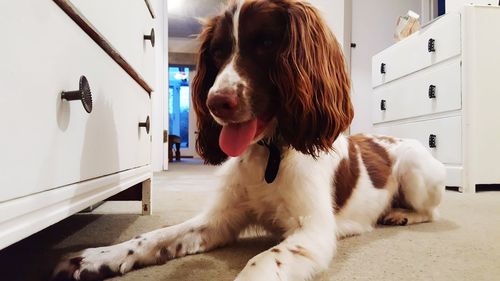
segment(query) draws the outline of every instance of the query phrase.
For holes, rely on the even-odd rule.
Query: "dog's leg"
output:
[[[336,246],[336,239],[334,229],[334,220],[332,215],[331,220],[321,222],[317,221],[303,224],[290,235],[280,244],[252,258],[238,276],[236,281],[258,281],[262,280],[271,281],[286,280],[290,281],[297,280],[308,280],[315,274],[324,270],[327,268],[334,254]]]
[[[378,219],[378,223],[384,225],[405,225],[429,222],[438,219],[438,214],[437,207],[441,200],[442,194],[444,190],[444,186],[433,185],[429,187],[426,184],[423,177],[419,174],[405,175],[405,180],[400,188],[400,195],[391,208]]]
[[[399,159],[398,171],[400,183],[399,191],[392,209],[391,209],[380,217],[378,223],[385,225],[403,225],[421,223],[432,221],[438,219],[438,212],[437,208],[441,201],[445,188],[446,171],[442,163],[438,161],[423,147],[417,141],[407,143],[405,148],[405,152]]]
[[[394,208],[396,209],[392,209],[379,219],[378,223],[384,225],[401,225],[399,226],[405,225],[421,223],[429,222],[433,220],[434,216],[432,212],[418,212],[410,210],[404,209]]]
[[[371,232],[373,230],[373,226],[371,225],[364,224],[360,222],[353,220],[342,218],[344,219],[338,219],[337,217],[337,237],[338,239],[342,239],[348,237],[360,235],[367,232]]]
[[[101,280],[108,277],[123,274],[137,267],[162,264],[169,260],[191,254],[203,252],[231,242],[236,239],[238,234],[245,225],[245,214],[241,207],[233,205],[235,201],[225,197],[233,196],[228,193],[223,196],[212,209],[204,214],[178,225],[164,228],[140,235],[128,241],[108,247],[92,248],[70,255],[61,261],[54,271],[54,280]]]

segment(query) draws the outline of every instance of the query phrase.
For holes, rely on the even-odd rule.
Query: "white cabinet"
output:
[[[3,40],[0,46],[0,105],[0,127],[2,131],[0,142],[0,249],[91,205],[141,182],[148,189],[151,176],[151,141],[147,121],[151,116],[150,94],[121,65],[89,36],[89,29],[83,28],[53,1],[42,1],[18,0],[0,3],[0,11],[7,11],[0,18],[0,34],[10,40]],[[135,49],[123,47],[115,50],[119,57],[123,51],[128,56],[147,57],[147,64],[129,65],[139,73],[154,73],[152,52]],[[144,1],[129,0],[122,2],[139,3],[143,6],[114,3],[126,9],[130,15],[139,14],[143,20],[130,25],[142,29],[144,25],[152,26],[152,20]],[[87,99],[85,104],[80,100],[69,101],[62,98],[62,92],[77,91],[83,86],[88,86],[91,99]],[[150,212],[150,199],[144,198],[146,213]],[[100,4],[95,1],[90,1],[97,8]],[[106,33],[113,34],[112,29],[106,29]],[[125,32],[116,28],[116,34]],[[143,39],[139,36],[138,41],[143,45]]]
[[[445,0],[445,9],[447,13],[450,12],[455,12],[460,10],[463,6],[470,5],[487,5],[500,6],[500,4],[498,0]]]
[[[431,150],[431,152],[435,158],[446,164],[458,165],[462,163],[461,138],[461,116],[448,117],[428,120],[411,122],[394,125],[381,126],[377,128],[377,133],[396,136],[403,138],[409,138],[418,140]]]
[[[405,39],[374,56],[372,60],[372,85],[375,87],[399,78],[443,61],[460,54],[461,50],[460,31],[460,14],[449,14],[423,29],[418,33]]]
[[[497,163],[500,155],[500,111],[497,106],[500,102],[500,82],[498,76],[500,66],[500,8],[491,6],[466,6],[458,12],[448,14],[438,19],[415,34],[374,56],[372,62],[373,100],[372,109],[374,129],[376,133],[417,139],[427,146],[434,156],[445,164],[448,172],[447,186],[457,186],[461,191],[475,192],[477,185],[500,184],[500,167]]]
[[[154,58],[154,44],[157,36],[154,31],[154,24],[153,19],[146,5],[144,0],[108,0],[104,1],[100,0],[69,0],[80,12],[102,35],[145,80],[151,85],[155,85]]]
[[[423,70],[413,75],[407,76],[391,83],[378,87],[374,91],[374,96],[378,99],[374,102],[380,103],[380,107],[372,106],[373,114],[373,123],[377,124],[389,121],[428,115],[436,113],[458,110],[461,108],[461,63],[460,58],[455,58],[431,68]]]

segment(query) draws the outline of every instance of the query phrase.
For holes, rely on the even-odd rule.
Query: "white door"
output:
[[[381,0],[377,1],[369,0],[352,0],[352,43],[356,45],[351,49],[351,76],[353,84],[352,99],[355,111],[355,116],[351,126],[351,133],[372,132],[372,107],[371,66],[371,57],[394,43],[394,34],[397,18],[402,15],[405,15],[410,9],[419,14],[421,13],[421,6],[422,2],[417,0]]]

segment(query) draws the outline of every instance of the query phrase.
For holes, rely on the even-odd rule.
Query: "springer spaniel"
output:
[[[57,280],[94,280],[128,272],[137,267],[164,263],[171,259],[208,251],[235,241],[244,229],[253,225],[261,226],[270,233],[282,239],[279,244],[251,259],[235,280],[241,281],[306,280],[328,267],[334,256],[338,238],[371,231],[377,223],[388,225],[407,225],[435,220],[444,187],[445,169],[422,145],[413,140],[368,135],[342,136],[354,116],[349,96],[350,83],[339,44],[321,18],[318,11],[306,2],[295,0],[240,0],[231,2],[224,12],[207,21],[202,32],[197,73],[194,81],[192,94],[199,127],[197,150],[208,164],[224,164],[220,174],[225,176],[217,199],[206,212],[181,224],[164,228],[138,236],[131,240],[112,246],[88,249],[67,257],[57,266],[54,275]]]

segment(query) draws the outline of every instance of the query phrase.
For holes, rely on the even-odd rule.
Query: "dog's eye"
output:
[[[227,57],[229,52],[227,49],[223,48],[216,48],[212,50],[211,49],[211,53],[213,57],[216,61],[222,61]]]
[[[268,48],[272,46],[274,42],[273,41],[272,39],[266,39],[261,43],[263,47]]]
[[[218,49],[216,51],[215,49],[212,53],[212,55],[215,57],[213,58],[219,59],[223,58],[224,54],[224,52],[222,50]]]
[[[258,42],[258,46],[263,49],[267,49],[271,48],[274,44],[274,42],[272,38],[266,37],[262,37],[264,38],[260,38],[257,42]]]
[[[267,35],[262,35],[255,38],[255,47],[257,48],[258,52],[265,53],[269,52],[270,51],[274,48],[276,42],[273,36]]]

